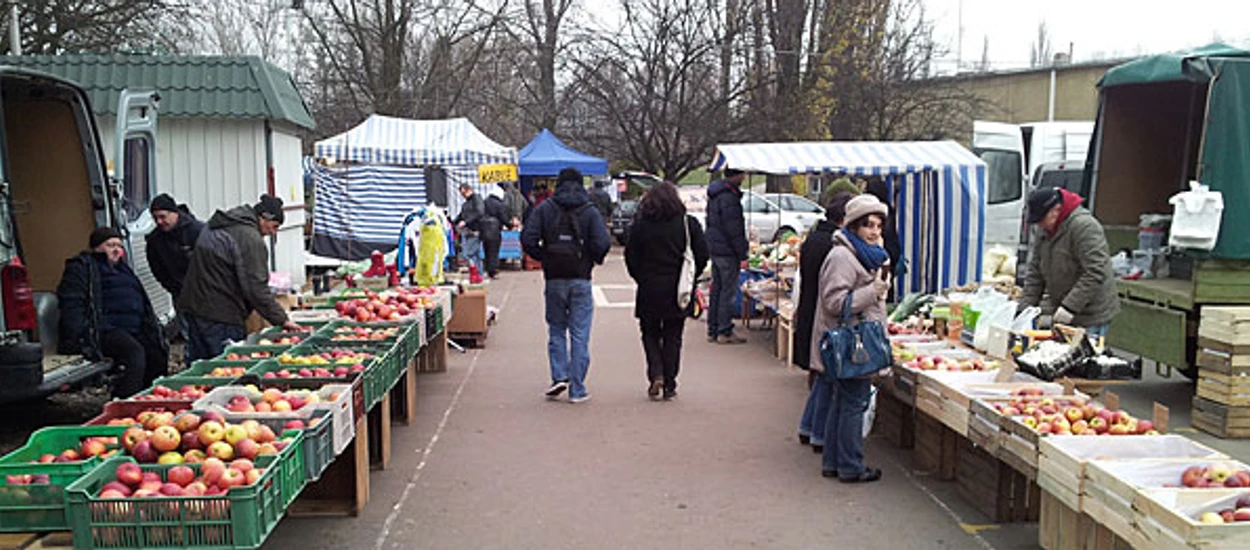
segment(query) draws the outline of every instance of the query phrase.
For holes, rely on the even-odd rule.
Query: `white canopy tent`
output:
[[[883,177],[897,200],[892,206],[897,222],[903,256],[910,264],[909,273],[897,283],[901,292],[932,292],[980,279],[984,233],[986,182],[985,163],[953,140],[928,142],[817,142],[730,144],[718,145],[710,168],[715,171],[727,168],[770,174],[799,174],[822,173]]]

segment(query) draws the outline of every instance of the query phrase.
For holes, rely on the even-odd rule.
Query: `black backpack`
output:
[[[590,206],[590,203],[584,203],[572,209],[567,209],[552,200],[551,204],[560,212],[556,222],[545,228],[543,234],[543,250],[542,265],[547,278],[561,279],[585,278],[590,263],[586,257],[584,241],[578,217],[582,210]]]

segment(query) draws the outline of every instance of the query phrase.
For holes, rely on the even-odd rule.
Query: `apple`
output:
[[[1238,509],[1243,508],[1250,508],[1250,493],[1246,493],[1237,499],[1234,507]]]
[[[276,401],[282,397],[282,391],[276,388],[268,388],[263,391],[262,398],[263,401],[271,404]]]
[[[240,441],[248,438],[248,433],[247,429],[240,425],[229,425],[225,430],[225,440],[231,445],[235,445]]]
[[[231,462],[227,467],[238,470],[245,473],[255,468],[254,464],[251,459],[243,458],[239,458]]]
[[[1155,430],[1154,425],[1152,421],[1148,420],[1139,420],[1137,423],[1137,434],[1143,434],[1148,431]]]
[[[234,457],[234,449],[230,444],[224,441],[217,441],[207,447],[207,454],[212,457],[225,461],[232,460]]]
[[[1186,487],[1195,487],[1197,482],[1201,480],[1205,481],[1205,476],[1203,468],[1196,466],[1192,466],[1183,471],[1181,478],[1182,485]]]
[[[1098,434],[1103,434],[1107,432],[1109,427],[1107,421],[1100,416],[1095,416],[1088,421],[1089,428]]]
[[[135,491],[131,496],[138,498],[148,498],[160,495],[159,490],[154,490],[147,488],[142,488]]]
[[[1235,488],[1240,488],[1245,487],[1241,478],[1240,478],[1235,475],[1226,478],[1223,483],[1224,487]]]
[[[1074,423],[1084,419],[1084,413],[1081,408],[1077,407],[1068,407],[1064,412],[1065,416],[1070,423]]]
[[[293,409],[292,405],[288,400],[284,399],[280,399],[272,404],[273,411],[284,412],[290,411]]]
[[[207,490],[207,487],[204,482],[198,481],[193,481],[187,485],[184,492],[189,496],[201,496],[205,494]]]
[[[184,461],[183,455],[176,451],[170,451],[164,453],[159,456],[157,462],[161,464],[169,465],[182,464]]]
[[[306,428],[305,424],[302,420],[294,419],[286,422],[283,427],[284,432],[286,430],[297,429],[302,430]]]
[[[227,468],[225,462],[215,457],[209,457],[201,465],[200,469],[201,473],[201,479],[207,486],[214,486],[224,472]]]
[[[172,468],[167,472],[166,476],[169,482],[175,483],[184,488],[194,481],[195,473],[193,469],[187,466],[179,465]]]
[[[242,439],[234,446],[236,456],[241,457],[241,459],[253,459],[257,454],[259,449],[259,445],[254,439]]]
[[[81,454],[85,457],[94,457],[104,454],[108,450],[104,443],[98,439],[92,438],[83,442],[81,448]]]
[[[1198,522],[1205,524],[1221,524],[1225,523],[1221,515],[1215,512],[1206,512],[1201,515]]]
[[[173,425],[162,425],[154,430],[150,439],[155,450],[162,452],[168,452],[177,449],[181,443],[181,434]]]
[[[153,446],[151,440],[146,439],[137,443],[133,448],[130,453],[138,462],[145,463],[153,463],[157,461],[158,457],[157,452]]]
[[[1234,511],[1233,517],[1233,521],[1241,522],[1250,521],[1250,507],[1240,507]]]
[[[1021,419],[1021,422],[1027,427],[1036,429],[1038,425],[1038,422],[1036,418],[1032,416],[1026,416]]]
[[[206,420],[201,423],[198,431],[199,439],[206,448],[214,443],[219,442],[225,437],[225,429],[222,424],[215,420]]]
[[[185,432],[181,435],[181,448],[185,451],[198,449],[202,449],[204,446],[199,437],[198,431],[193,430]]]
[[[246,475],[238,470],[229,468],[227,468],[221,475],[220,479],[217,480],[217,486],[224,491],[228,490],[232,487],[242,486],[246,481]]]
[[[257,469],[246,471],[245,476],[245,484],[250,485],[255,484],[260,478],[262,474],[262,471]]]
[[[133,462],[125,462],[117,466],[115,473],[115,478],[120,482],[132,488],[137,487],[142,481],[142,471],[138,464]]]
[[[202,463],[207,457],[207,455],[203,449],[192,449],[184,452],[184,463]]]
[[[155,480],[146,480],[141,483],[138,490],[135,492],[142,491],[149,491],[153,493],[159,493],[164,482],[158,478]]]
[[[266,425],[261,425],[259,437],[256,439],[258,443],[265,443],[274,441],[277,438],[272,428]]]
[[[1129,429],[1127,424],[1121,423],[1113,423],[1108,429],[1108,433],[1111,435],[1126,435],[1130,433]]]
[[[226,422],[224,415],[222,413],[215,411],[209,411],[202,414],[201,421],[212,421],[216,422],[220,425],[224,425]]]
[[[99,498],[104,499],[115,499],[126,498],[131,495],[128,493],[122,493],[115,489],[103,489],[99,495]]]
[[[246,431],[248,439],[257,440],[261,437],[261,425],[258,421],[249,419],[240,424]]]
[[[128,496],[132,493],[132,489],[125,484],[119,481],[110,481],[103,486],[101,490],[115,490],[122,494],[122,496]]]
[[[201,420],[200,416],[191,412],[187,412],[179,416],[175,421],[175,427],[180,433],[184,433],[198,430]]]
[[[1072,423],[1070,429],[1073,434],[1077,435],[1081,435],[1085,433],[1089,429],[1088,424],[1084,419],[1078,419]]]
[[[1208,479],[1217,483],[1224,483],[1234,472],[1227,464],[1218,464],[1218,463],[1208,467],[1207,474]]]
[[[160,494],[167,496],[182,496],[184,493],[183,487],[175,483],[169,482],[162,484]]]
[[[78,451],[74,449],[66,449],[60,453],[59,457],[63,458],[64,460],[69,462],[78,461],[82,459],[82,455]]]
[[[259,445],[257,449],[256,455],[261,456],[276,455],[278,452],[278,450],[274,443],[267,442]]]

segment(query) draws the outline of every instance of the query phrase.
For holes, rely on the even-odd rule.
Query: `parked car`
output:
[[[625,246],[628,241],[629,233],[638,205],[638,201],[634,200],[623,200],[617,204],[613,211],[611,219],[611,231],[614,238],[621,246]]]
[[[802,234],[824,217],[824,209],[815,203],[801,196],[792,194],[758,194],[748,191],[743,198],[743,208],[747,225],[748,237],[753,235],[763,242],[771,242],[781,239],[787,234]]]
[[[663,181],[660,177],[647,172],[633,171],[626,171],[613,174],[611,180],[616,185],[620,200],[636,200],[640,199],[643,193],[651,187]]]
[[[28,70],[0,66],[0,107],[6,124],[0,125],[0,177],[5,183],[5,200],[0,201],[0,324],[0,402],[24,401],[39,398],[96,379],[111,368],[111,362],[57,354],[59,309],[56,291],[66,260],[82,251],[88,235],[99,226],[132,228],[134,220],[128,218],[127,202],[155,194],[156,94],[122,91],[117,110],[118,138],[114,176],[110,178],[96,121],[86,92],[71,81]]]

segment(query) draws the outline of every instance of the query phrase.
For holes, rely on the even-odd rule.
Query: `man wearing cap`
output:
[[[57,292],[60,311],[58,352],[67,355],[82,355],[92,359],[109,358],[123,371],[113,384],[113,397],[126,398],[142,390],[167,372],[167,349],[152,307],[141,282],[127,263],[123,261],[125,254],[121,233],[109,226],[94,230],[89,239],[89,249],[67,260]]]
[[[1105,335],[1109,323],[1120,310],[1104,231],[1101,225],[1086,208],[1081,206],[1083,198],[1064,189],[1046,188],[1032,191],[1027,198],[1027,221],[1036,228],[1023,285],[1020,307],[1039,306],[1043,309],[1038,325],[1045,326],[1054,323],[1086,328],[1091,335]]]
[[[746,174],[738,170],[725,169],[724,178],[709,185],[706,209],[706,238],[711,256],[712,274],[708,303],[707,338],[709,342],[725,344],[740,344],[747,341],[733,333],[733,304],[739,290],[739,274],[746,266],[749,249],[746,236],[744,215],[741,202],[742,194],[740,187]]]
[[[150,212],[159,230],[149,233],[146,237],[146,254],[152,274],[166,291],[176,300],[180,294],[195,244],[204,227],[204,223],[196,219],[185,204],[179,205],[169,194],[159,194],[151,203]]]
[[[216,211],[197,241],[178,302],[178,310],[186,316],[188,332],[187,362],[215,357],[223,352],[226,341],[240,341],[246,337],[245,321],[250,312],[255,309],[268,323],[289,330],[300,330],[300,326],[289,320],[285,311],[268,291],[268,249],[262,237],[276,235],[284,219],[282,199],[269,195],[263,195],[256,205],[242,205],[226,211]]]

